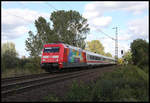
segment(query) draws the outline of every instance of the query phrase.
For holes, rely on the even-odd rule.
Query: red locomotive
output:
[[[72,46],[67,44],[61,43],[52,43],[48,44],[45,44],[43,50],[41,60],[41,68],[45,69],[46,71],[50,71],[57,68],[58,69],[66,68],[77,67],[91,66],[109,64],[115,64],[115,60],[112,58],[101,55],[84,50],[83,50],[80,48]]]

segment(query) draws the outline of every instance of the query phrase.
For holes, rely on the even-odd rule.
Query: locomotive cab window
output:
[[[60,47],[48,47],[44,48],[44,53],[54,53],[59,52]]]

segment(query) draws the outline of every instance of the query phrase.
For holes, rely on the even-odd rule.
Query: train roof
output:
[[[91,55],[95,56],[99,56],[105,58],[113,60],[116,60],[114,58],[105,56],[100,54],[94,53],[87,50],[86,52]]]
[[[68,44],[62,43],[47,43],[50,44],[61,44],[65,46],[63,47],[67,47],[77,50],[81,50],[91,55],[96,56],[100,56],[108,59],[115,60],[114,58],[105,56],[100,54],[97,54],[87,50],[84,50],[78,47],[72,46]],[[46,43],[45,45],[47,45]]]
[[[72,46],[68,44],[62,43],[47,43],[49,44],[45,44],[43,45],[54,44],[61,44],[65,47],[67,47],[77,50],[79,50],[86,51],[78,47]]]

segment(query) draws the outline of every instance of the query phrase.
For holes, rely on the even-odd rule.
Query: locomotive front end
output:
[[[48,45],[44,45],[43,51],[41,59],[41,68],[46,69],[44,70],[49,71],[60,68],[60,64],[59,66],[60,62],[61,54],[61,45],[53,44],[46,44]]]

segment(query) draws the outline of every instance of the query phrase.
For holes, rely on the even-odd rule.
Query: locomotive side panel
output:
[[[63,62],[63,66],[64,68],[75,67],[86,66],[86,61],[85,52],[84,52],[81,50],[80,50],[73,48],[70,47],[66,48],[66,53],[64,55],[65,60],[64,58],[65,61]]]

